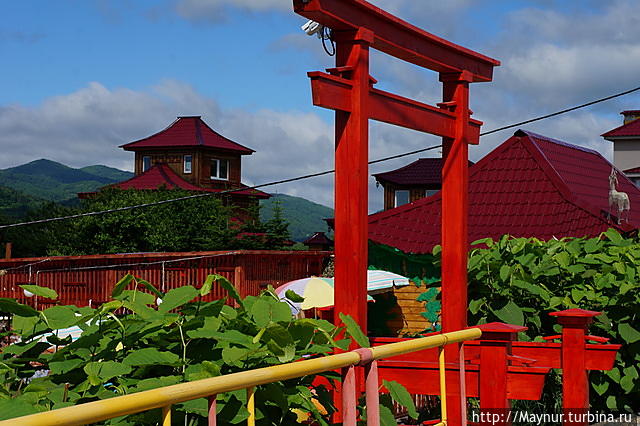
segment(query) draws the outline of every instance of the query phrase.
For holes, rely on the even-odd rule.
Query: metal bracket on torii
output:
[[[443,140],[442,229],[442,325],[445,332],[464,328],[467,324],[467,223],[468,145],[478,143],[481,122],[470,118],[469,101],[469,83],[491,81],[494,67],[499,65],[498,61],[435,36],[400,19],[363,0],[293,0],[294,11],[331,29],[336,46],[336,66],[327,72],[310,72],[314,105],[335,110],[335,319],[338,324],[340,313],[349,314],[366,333],[367,315],[366,288],[368,201],[368,120],[372,119],[440,136]],[[370,47],[410,63],[438,72],[443,86],[443,102],[436,107],[374,88],[375,81],[369,73],[369,51]],[[452,404],[448,405],[454,409],[460,404]]]

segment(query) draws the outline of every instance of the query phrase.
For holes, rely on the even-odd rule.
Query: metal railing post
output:
[[[356,398],[356,385],[355,368],[354,365],[342,368],[342,409],[343,411],[342,416],[343,426],[356,426],[357,424],[356,417],[357,419],[356,407],[357,403]]]
[[[365,366],[365,378],[366,400],[367,426],[380,426],[379,394],[378,385],[379,382],[378,373],[377,361],[374,360]]]
[[[208,426],[217,426],[217,395],[213,394],[215,395],[210,396],[208,400]]]
[[[247,409],[249,413],[249,417],[247,419],[247,426],[255,426],[255,422],[256,418],[255,413],[255,387],[248,387],[247,390]]]
[[[171,405],[167,405],[167,406],[162,407],[162,426],[171,426]]]

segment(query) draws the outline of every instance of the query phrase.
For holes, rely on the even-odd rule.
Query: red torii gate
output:
[[[470,119],[469,100],[469,83],[491,81],[494,67],[500,65],[498,61],[452,43],[418,28],[362,0],[293,0],[295,12],[332,29],[336,48],[336,67],[326,71],[330,73],[310,72],[314,105],[335,110],[335,316],[336,324],[340,313],[350,314],[366,333],[367,315],[366,288],[368,199],[367,194],[368,168],[368,120],[372,119],[440,136],[443,140],[442,229],[442,328],[444,332],[462,329],[467,326],[467,230],[468,144],[478,144],[480,121]],[[443,102],[436,107],[373,88],[376,81],[369,75],[369,51],[371,47],[400,59],[437,72],[443,85]],[[447,405],[452,408],[451,419],[460,419],[460,405],[453,400]],[[448,350],[448,359],[457,361],[457,354]],[[458,399],[454,389],[449,396]]]
[[[335,274],[336,278],[335,313],[349,313],[362,327],[366,329],[366,289],[367,243],[368,120],[373,119],[443,137],[445,165],[443,169],[442,260],[443,268],[443,332],[466,327],[467,299],[466,292],[468,144],[478,144],[481,121],[470,119],[468,89],[471,82],[491,81],[493,69],[500,62],[430,34],[362,0],[293,0],[295,12],[332,29],[336,47],[336,67],[328,70],[329,74],[310,71],[314,105],[336,110],[335,197],[335,221],[336,247]],[[438,72],[443,86],[443,102],[436,107],[373,88],[376,82],[369,74],[369,47],[406,61]]]

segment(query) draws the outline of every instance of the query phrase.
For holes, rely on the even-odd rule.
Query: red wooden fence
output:
[[[208,274],[216,273],[224,276],[234,283],[242,296],[257,294],[270,283],[275,287],[289,281],[321,273],[331,253],[320,251],[257,251],[240,250],[234,251],[164,253],[147,253],[56,257],[0,260],[0,297],[16,298],[22,302],[33,305],[51,304],[50,301],[25,296],[19,284],[32,283],[54,289],[60,294],[57,303],[81,306],[95,306],[108,300],[114,284],[123,276],[129,273],[148,281],[164,291],[184,285],[200,286]],[[214,288],[212,298],[219,298],[227,295],[221,288]]]

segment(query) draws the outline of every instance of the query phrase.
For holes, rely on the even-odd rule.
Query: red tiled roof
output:
[[[412,163],[392,171],[374,174],[373,176],[380,182],[387,182],[398,185],[440,185],[443,162],[441,158],[420,158]],[[474,165],[470,161],[468,165]]]
[[[303,244],[318,244],[329,245],[334,244],[332,240],[328,238],[324,232],[316,232],[310,237],[303,241]]]
[[[109,187],[123,189],[150,190],[154,190],[164,186],[168,189],[181,189],[189,191],[204,192],[221,192],[225,190],[221,189],[215,189],[199,187],[186,181],[176,173],[165,163],[158,163],[151,167],[146,172],[122,182],[107,186]],[[244,187],[232,193],[234,195],[238,195],[253,196],[259,198],[269,198],[270,195],[261,191]]]
[[[628,193],[630,201],[629,223],[618,225],[606,219],[608,208],[608,179],[612,165],[597,152],[529,132],[517,131],[514,135],[472,167],[469,172],[469,241],[490,237],[497,238],[505,234],[520,237],[537,237],[543,239],[570,236],[594,236],[612,227],[624,232],[640,226],[640,190],[627,178],[619,172],[617,190]],[[397,208],[374,214],[369,217],[369,237],[372,241],[395,247],[405,252],[418,253],[429,252],[440,240],[441,195],[437,194]]]
[[[635,119],[635,120],[611,130],[601,135],[603,137],[608,140],[611,138],[612,139],[624,137],[640,137],[640,119]]]
[[[212,129],[202,120],[200,116],[190,116],[188,117],[179,117],[169,126],[163,130],[150,136],[121,146],[124,150],[133,151],[140,149],[166,147],[206,147],[220,149],[238,153],[245,155],[251,154],[255,151],[228,139],[219,134]]]

